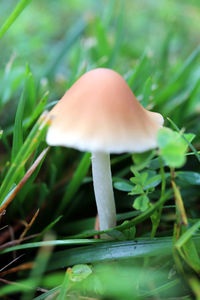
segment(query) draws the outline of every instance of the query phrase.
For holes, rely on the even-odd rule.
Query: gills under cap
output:
[[[163,123],[163,118],[160,114],[148,111],[142,107],[121,75],[111,69],[99,68],[90,71],[86,73],[76,81],[49,113],[51,121],[46,140],[49,145],[57,145],[75,148],[83,151],[116,153],[129,152],[142,152],[153,148],[157,146],[156,138],[157,132]]]

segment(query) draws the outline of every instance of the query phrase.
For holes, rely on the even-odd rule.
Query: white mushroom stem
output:
[[[94,152],[92,155],[92,166],[93,180],[94,190],[96,201],[97,209],[99,217],[100,230],[105,230],[112,227],[116,226],[116,212],[112,182],[112,177],[110,165],[110,156],[108,153],[98,152]]]

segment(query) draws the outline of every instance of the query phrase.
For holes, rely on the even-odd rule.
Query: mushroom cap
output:
[[[163,123],[163,118],[160,114],[148,111],[142,107],[121,75],[111,69],[99,68],[90,71],[81,76],[65,94],[49,113],[51,122],[46,138],[48,145],[57,145],[75,148],[82,151],[97,152],[119,153],[126,152],[142,152],[157,147],[157,132]]]

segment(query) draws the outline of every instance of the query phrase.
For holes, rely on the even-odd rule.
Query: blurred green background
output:
[[[135,1],[87,1],[44,0],[42,1],[33,1],[23,12],[1,41],[0,46],[0,77],[4,84],[9,85],[8,89],[1,88],[0,94],[2,103],[11,101],[12,97],[18,92],[19,84],[23,77],[25,63],[29,63],[38,84],[50,90],[50,100],[57,99],[62,96],[65,91],[83,69],[89,69],[99,66],[111,67],[119,71],[122,75],[126,75],[135,68],[139,60],[144,53],[148,53],[149,61],[142,73],[140,82],[145,81],[149,75],[155,84],[160,80],[159,85],[171,80],[174,70],[182,66],[184,60],[199,45],[200,17],[200,5],[198,1],[147,0]],[[11,0],[1,0],[0,23],[2,24],[12,10],[17,1]],[[196,66],[193,70],[193,76],[199,76],[200,68]],[[9,69],[11,62],[12,66],[5,79],[4,72],[5,68]],[[137,95],[141,92],[137,88],[139,84],[135,84],[134,90]],[[163,88],[158,85],[158,89]]]

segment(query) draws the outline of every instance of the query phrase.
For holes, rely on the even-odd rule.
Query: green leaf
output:
[[[133,188],[133,184],[132,186],[130,183],[123,180],[119,181],[115,181],[114,184],[114,188],[118,190],[127,192],[131,192]]]
[[[160,168],[160,159],[161,159],[163,166],[165,166],[168,164],[161,158],[162,157],[158,158],[159,157],[152,159],[149,164],[149,169],[156,170]]]
[[[177,144],[171,143],[173,144],[169,144],[168,146],[161,150],[161,154],[162,156],[170,167],[180,168],[181,167],[185,164],[186,160],[185,155],[184,157],[185,152],[182,146]]]
[[[133,207],[137,210],[145,211],[146,210],[149,208],[149,199],[147,195],[146,194],[142,194],[144,195],[139,196],[134,200]]]
[[[159,129],[157,141],[158,139],[158,147],[159,145],[161,155],[168,165],[172,167],[179,167],[183,166],[186,160],[185,153],[187,149],[188,146],[186,142],[178,132],[175,132],[168,128],[163,128]],[[191,140],[193,137],[193,135],[189,134],[190,135],[185,135],[186,138],[188,136]]]
[[[136,177],[131,177],[130,180],[132,182],[139,185],[144,186],[146,181],[148,177],[148,173],[146,172],[139,173],[135,168],[134,166],[130,168],[132,169],[131,170],[135,176]]]
[[[85,264],[81,264],[73,266],[70,272],[69,273],[69,280],[73,282],[79,282],[87,278],[92,272],[92,271],[91,267]]]
[[[191,142],[195,136],[194,134],[186,135],[187,134],[182,134],[181,132],[175,123],[169,118],[168,119],[172,125],[175,129],[175,130],[179,132],[183,138],[184,140],[188,145],[194,153],[194,154],[199,162],[200,162],[200,156],[198,152],[195,148],[191,143]],[[187,138],[187,137],[190,139],[189,141]]]
[[[137,171],[136,177],[131,177],[130,180],[132,182],[137,185],[131,190],[130,195],[139,194],[143,193],[144,190],[147,190],[155,187],[159,185],[161,181],[161,176],[160,174],[156,174],[156,172],[151,170],[149,170],[139,173]],[[134,171],[135,173],[135,168]]]
[[[153,188],[159,185],[161,181],[161,175],[159,174],[157,174],[153,176],[149,176],[146,181],[145,183],[144,190],[149,190],[147,189]]]
[[[176,174],[180,180],[181,180],[188,184],[193,185],[200,185],[200,173],[189,171],[180,171],[176,172]]]
[[[142,194],[144,191],[142,187],[140,186],[142,185],[136,185],[136,186],[132,188],[131,193],[130,191],[129,195],[135,195]]]

